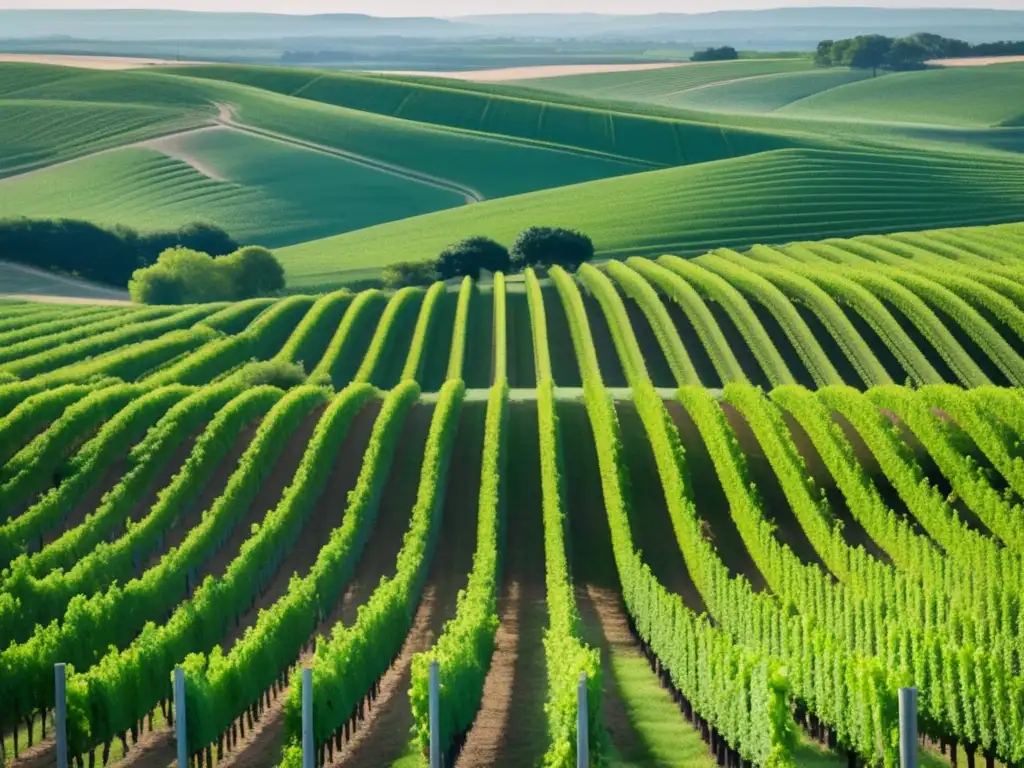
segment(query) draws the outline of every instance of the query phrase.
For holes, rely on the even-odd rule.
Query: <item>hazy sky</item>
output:
[[[800,6],[855,5],[889,7],[935,7],[1024,9],[1024,0],[445,0],[0,0],[0,8],[40,9],[45,8],[170,8],[190,10],[258,11],[288,13],[324,13],[347,12],[397,16],[449,16],[484,13],[574,12],[629,13],[678,12],[696,13],[709,11]]]

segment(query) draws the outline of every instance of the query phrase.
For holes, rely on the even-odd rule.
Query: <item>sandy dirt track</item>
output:
[[[624,64],[587,64],[530,66],[470,71],[379,71],[378,74],[437,77],[475,82],[501,82],[562,76],[616,72],[653,70],[690,65],[682,62],[660,62],[658,63]]]
[[[970,67],[985,66],[994,64],[1015,63],[1024,62],[1024,55],[1016,56],[988,57],[955,58],[930,60],[924,63],[932,66],[943,67]]]
[[[0,53],[0,63],[7,62],[30,63],[110,71],[136,69],[154,66],[200,64],[205,62],[185,61],[178,61],[167,59],[105,56],[51,54],[17,53]]]

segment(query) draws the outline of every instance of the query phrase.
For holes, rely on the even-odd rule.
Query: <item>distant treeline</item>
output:
[[[864,35],[842,40],[826,40],[819,43],[815,56],[815,63],[821,66],[845,66],[876,70],[881,68],[897,70],[910,70],[924,68],[926,62],[933,59],[1024,55],[1024,41],[1010,41],[974,44],[929,33],[918,33],[904,38],[892,38],[881,35]]]
[[[713,47],[697,51],[691,57],[691,61],[696,62],[727,61],[740,59],[739,54],[737,50],[730,46],[723,46],[721,47]]]
[[[124,226],[104,228],[88,222],[64,219],[19,219],[0,220],[0,259],[48,270],[53,270],[121,288],[126,286],[135,270],[154,264],[164,250],[180,246],[218,256],[235,252],[240,247],[224,230],[209,224],[195,223],[173,231],[142,233]]]

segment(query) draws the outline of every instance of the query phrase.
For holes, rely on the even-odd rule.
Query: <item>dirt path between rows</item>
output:
[[[331,476],[312,516],[323,527],[331,525],[332,529],[343,522],[345,511],[345,501],[357,482],[363,460],[381,404],[375,400],[365,406],[354,419],[337,454]],[[237,747],[216,764],[220,767],[276,765],[281,760],[284,744],[284,706],[289,692],[286,688],[272,701],[252,730],[248,731]],[[331,628],[339,619],[338,603],[316,630],[314,636],[329,633]],[[302,662],[309,661],[315,649],[315,643],[311,643],[301,656]],[[330,533],[320,530],[321,537],[325,540]]]
[[[747,550],[731,513],[729,503],[718,477],[717,471],[699,429],[685,408],[677,400],[664,403],[679,434],[684,451],[685,470],[688,474],[698,517],[705,523],[705,537],[709,539],[731,573],[743,575],[757,592],[766,588],[766,582]]]
[[[410,631],[397,661],[383,677],[379,695],[369,712],[369,716],[332,764],[360,768],[374,768],[394,762],[407,751],[414,721],[408,696],[413,655],[430,648],[442,631],[444,623],[455,616],[457,595],[467,582],[475,550],[486,402],[467,402],[463,406],[449,470],[440,532],[425,588]]]
[[[220,577],[237,554],[242,543],[251,535],[249,525],[262,519],[274,508],[293,479],[311,435],[323,411],[322,406],[313,410],[292,435],[270,474],[263,481],[255,499],[245,516],[235,527],[225,546],[205,563],[198,573],[201,580],[208,574]],[[118,765],[133,768],[165,768],[176,760],[174,732],[165,726],[143,735]],[[257,599],[256,606],[249,610],[230,631],[220,645],[228,652],[232,644],[256,618],[259,607],[264,607],[261,599]],[[287,556],[277,575],[287,568],[294,554],[294,550]]]
[[[153,553],[147,567],[153,567],[169,549],[180,546],[193,528],[201,522],[204,512],[212,507],[215,502],[223,493],[236,470],[243,455],[249,448],[264,417],[260,417],[244,427],[237,436],[229,452],[217,466],[205,485],[196,501],[189,505],[179,519],[175,520],[171,527],[164,536],[164,544],[160,551]]]
[[[509,457],[507,480],[504,485],[506,525],[506,554],[503,562],[504,578],[498,605],[500,622],[490,668],[485,680],[481,709],[470,731],[458,761],[459,768],[518,768],[537,764],[547,745],[547,726],[544,710],[546,694],[546,669],[542,636],[547,623],[537,411],[535,402],[514,402],[510,404],[508,445]]]

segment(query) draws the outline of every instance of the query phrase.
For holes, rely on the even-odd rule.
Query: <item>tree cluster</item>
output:
[[[727,61],[739,59],[739,54],[737,50],[730,46],[723,46],[721,47],[711,47],[697,51],[691,56],[691,61],[696,62]]]
[[[880,35],[865,35],[839,40],[826,40],[819,43],[814,58],[816,64],[820,66],[847,66],[855,68],[870,69],[877,74],[877,69],[906,70],[921,69],[929,59],[960,58],[1024,54],[1024,42],[1002,42],[973,45],[964,41],[929,33],[918,33],[904,38],[892,38]]]
[[[510,249],[489,238],[481,236],[470,237],[445,248],[436,260],[393,263],[383,270],[382,281],[386,287],[395,289],[412,285],[428,285],[435,281],[467,276],[478,279],[481,271],[511,273],[530,267],[548,267],[557,264],[573,271],[594,256],[594,245],[588,236],[574,230],[546,227],[533,227],[521,232]]]
[[[196,223],[171,231],[142,233],[124,226],[105,228],[88,222],[66,219],[17,219],[0,220],[0,260],[7,260],[38,268],[57,271],[90,280],[123,288],[137,269],[154,264],[161,253],[169,248],[182,247],[220,256],[236,251],[240,246],[225,231],[213,225]]]
[[[240,300],[278,292],[285,287],[284,269],[274,255],[267,249],[255,245],[236,250],[228,255],[217,257],[192,249],[180,247],[170,248],[161,253],[155,264],[135,271],[127,286],[134,302],[147,304],[182,304]]]

